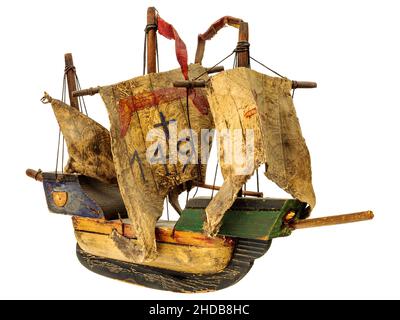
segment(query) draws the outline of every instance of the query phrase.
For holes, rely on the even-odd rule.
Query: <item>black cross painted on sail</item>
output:
[[[182,155],[186,155],[188,159],[187,160],[183,167],[182,172],[184,172],[188,165],[196,155],[195,154],[195,147],[192,135],[191,135],[177,141],[177,151]],[[159,128],[161,127],[164,133],[168,145],[170,140],[170,136],[169,125],[177,122],[175,119],[167,120],[165,116],[162,112],[159,112],[160,119],[160,123],[154,125],[155,128]],[[158,156],[158,159],[153,160],[162,160],[164,164],[169,159],[169,155],[167,153],[163,153],[162,146],[159,144],[155,152],[154,156]],[[180,147],[185,142],[190,144],[190,149],[189,154],[187,151],[183,152],[180,151]],[[167,176],[169,173],[167,165],[164,165]]]
[[[154,125],[154,128],[157,128],[162,127],[163,131],[167,141],[169,141],[170,137],[169,125],[171,122],[171,124],[176,122],[176,120],[174,119],[167,121],[163,113],[161,112],[159,112],[159,114],[161,122],[157,124]]]
[[[169,171],[167,164],[167,160],[169,159],[169,156],[167,152],[164,152],[162,145],[159,143],[155,151],[153,156],[150,161],[152,163],[161,161],[163,165],[165,170],[165,174],[168,175],[170,174]],[[161,128],[163,130],[167,145],[169,149],[169,145],[170,133],[169,126],[171,124],[176,123],[176,119],[167,120],[165,116],[162,112],[159,112],[160,121],[161,122],[154,125],[154,128]]]

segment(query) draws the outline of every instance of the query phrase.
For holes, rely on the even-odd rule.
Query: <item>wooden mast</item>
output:
[[[153,7],[149,7],[147,11],[147,24],[146,28],[147,36],[147,73],[156,73],[156,34],[157,30],[156,26],[157,24],[156,13],[156,9]]]
[[[249,38],[249,34],[248,23],[246,22],[240,22],[239,33],[239,38],[238,47],[243,47],[247,44],[248,45]],[[247,46],[247,50],[243,50],[238,52],[237,55],[237,59],[238,67],[243,67],[250,68],[250,64],[249,51]]]
[[[67,78],[68,91],[69,95],[70,103],[71,107],[75,108],[79,110],[79,106],[78,97],[73,96],[73,92],[77,90],[76,79],[76,73],[75,68],[73,62],[73,58],[71,53],[66,53],[64,57],[65,57],[65,70]]]
[[[237,53],[237,66],[240,67],[244,67],[248,68],[250,67],[250,63],[249,52],[248,47],[246,48],[246,44],[248,46],[249,36],[248,23],[244,21],[240,22],[238,44],[237,49],[240,49]],[[244,195],[243,188],[243,187],[239,190],[238,195],[238,197],[242,197]]]

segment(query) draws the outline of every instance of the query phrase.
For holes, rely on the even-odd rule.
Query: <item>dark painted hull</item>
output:
[[[231,261],[223,271],[213,274],[195,274],[178,272],[114,260],[100,257],[89,254],[84,251],[77,245],[76,252],[78,258],[82,265],[95,273],[115,279],[155,289],[184,293],[189,293],[206,292],[220,290],[233,285],[242,279],[249,271],[253,267],[254,260],[262,256],[267,252],[271,245],[272,240],[266,241],[242,239],[238,239]]]

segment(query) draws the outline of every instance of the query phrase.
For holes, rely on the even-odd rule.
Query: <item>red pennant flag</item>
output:
[[[185,80],[188,80],[188,56],[186,46],[173,26],[165,21],[160,17],[158,15],[157,20],[158,28],[158,32],[163,36],[171,40],[175,40],[175,46],[176,56],[181,68]]]

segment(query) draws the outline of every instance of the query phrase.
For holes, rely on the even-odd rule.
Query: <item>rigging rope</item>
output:
[[[64,71],[63,79],[62,92],[61,97],[61,101],[65,103],[66,97],[66,89],[67,73],[70,69],[71,71],[71,66],[67,66]],[[56,178],[57,178],[60,153],[61,135],[62,136],[61,128],[59,126],[58,139],[57,147],[56,162],[55,172]],[[62,138],[62,142],[61,163],[61,174],[63,174],[64,166],[64,147],[65,141],[63,136]]]
[[[195,81],[197,80],[206,74],[211,71],[220,64],[226,60],[230,57],[236,52],[234,51],[233,50],[230,54],[218,62],[213,66],[204,72],[199,75],[195,78],[192,80]]]
[[[286,78],[280,74],[267,66],[256,59],[250,56],[250,59],[254,61],[270,71],[278,76],[282,78]]]
[[[167,216],[167,220],[170,221],[169,210],[169,197],[167,194],[166,201],[166,208]]]
[[[235,54],[232,69],[233,67],[233,69],[237,67],[238,64],[237,59],[237,54]]]
[[[216,183],[217,174],[218,170],[218,164],[219,166],[218,160],[216,166],[215,171],[213,183],[213,186],[211,195],[211,199],[213,199],[215,185]]]
[[[156,58],[157,70],[158,74],[160,72],[159,69],[159,58],[158,43],[158,39],[157,32],[156,33],[155,37],[156,51]],[[155,9],[156,17],[160,16],[159,15],[159,13],[157,9]],[[157,30],[158,26],[156,24],[155,30],[157,31]]]
[[[186,202],[186,207],[189,200],[190,190],[188,187],[187,191]],[[197,186],[194,194],[192,197],[193,198],[195,198],[198,192],[199,188],[199,186]]]
[[[147,40],[147,33],[145,28],[144,44],[143,55],[143,75],[145,75],[146,71],[146,54],[147,50],[146,52]]]
[[[259,190],[259,169],[257,168],[256,172],[256,176],[257,188],[257,192],[261,192]]]
[[[81,114],[82,113],[86,114],[87,117],[88,115],[88,113],[85,101],[83,96],[79,96],[81,97],[78,97],[78,103]],[[81,87],[79,79],[77,74],[75,71],[75,77],[78,91],[81,90]]]
[[[159,57],[158,44],[158,40],[157,33],[155,37],[156,53],[156,63],[157,73],[159,73],[160,72],[159,67]]]
[[[194,88],[186,88],[186,109],[188,121],[189,130],[190,134],[191,144],[191,148],[194,147],[194,140],[193,136],[191,123],[190,119],[189,102],[189,92]],[[199,183],[202,179],[202,176],[200,159],[198,159],[197,168],[197,176],[199,180]],[[189,159],[190,160],[191,160],[192,154],[196,152],[196,148],[193,149],[195,150],[191,150],[191,155]],[[186,163],[189,164],[189,163],[190,162]]]
[[[59,129],[58,137],[57,150],[56,160],[55,173],[57,176],[58,169],[59,153],[60,148],[61,134],[61,130]]]
[[[193,79],[194,82],[206,74],[210,72],[216,67],[229,58],[234,54],[235,54],[234,61],[234,67],[238,66],[237,65],[237,53],[240,52],[244,52],[249,50],[250,44],[246,41],[239,41],[237,44],[237,45],[233,51],[228,55],[224,58],[218,62],[210,68]],[[250,62],[249,60],[249,64],[250,66]]]
[[[146,67],[147,49],[147,43],[148,33],[150,30],[154,30],[157,31],[157,27],[158,28],[157,24],[147,24],[144,30],[145,34],[144,39],[143,60],[143,75],[147,74],[146,73]],[[157,72],[159,72],[159,62],[158,43],[157,32],[156,31],[155,37],[156,54],[156,58]]]
[[[197,194],[199,189],[199,188],[197,185],[196,190],[194,194],[193,197],[194,199]]]
[[[62,134],[60,126],[59,129],[58,136],[57,151],[56,160],[55,173],[57,177],[58,172],[60,153],[60,146],[61,144],[61,174],[64,174],[64,169],[65,147],[65,140]],[[61,101],[66,104],[67,88],[67,73],[72,70],[74,72],[74,76],[76,83],[76,90],[81,90],[81,87],[79,79],[77,75],[75,66],[69,66],[71,65],[65,67],[64,71],[62,88]],[[85,101],[83,97],[78,97],[78,108],[80,112],[88,116],[88,113]]]

